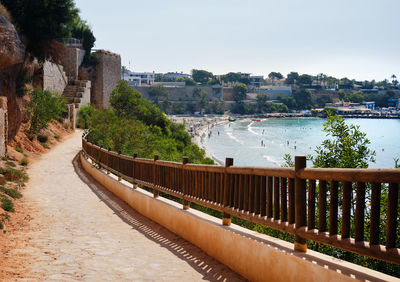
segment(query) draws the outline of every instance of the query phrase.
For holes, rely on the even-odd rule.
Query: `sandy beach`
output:
[[[176,117],[172,116],[174,117],[170,117],[174,122],[180,123],[185,125],[186,129],[192,137],[192,141],[201,148],[205,151],[205,156],[210,158],[214,160],[218,165],[224,165],[223,160],[218,159],[207,151],[203,142],[212,134],[211,130],[217,125],[222,124],[229,122],[226,117]]]

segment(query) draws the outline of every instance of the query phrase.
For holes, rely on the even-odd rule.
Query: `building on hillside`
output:
[[[278,99],[276,98],[280,95],[284,97],[288,97],[292,95],[292,90],[291,86],[275,86],[270,85],[266,86],[261,86],[257,91],[257,93],[261,94],[262,93],[267,94],[269,97],[269,99]]]
[[[150,85],[154,85],[155,75],[154,71],[152,72],[132,72],[126,69],[122,76],[123,80],[125,80],[131,85],[135,86]]]
[[[186,74],[182,72],[178,73],[180,72],[169,72],[162,75],[164,76],[164,77],[176,80],[178,79],[185,78],[191,78],[191,75],[190,74]]]
[[[250,86],[254,88],[258,88],[257,89],[261,87],[264,80],[264,76],[251,76],[249,77],[250,81]]]

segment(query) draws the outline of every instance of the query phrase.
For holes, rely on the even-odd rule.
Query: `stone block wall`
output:
[[[221,87],[203,86],[186,86],[182,87],[165,87],[169,94],[170,101],[199,101],[201,96],[195,96],[196,89],[200,89],[200,92],[204,92],[207,93],[207,100],[212,101],[217,98],[222,100],[223,93],[226,89]],[[145,98],[149,99],[149,94],[148,94],[150,87],[146,86],[131,86],[132,89],[141,93]]]
[[[65,71],[67,75],[69,80],[77,80],[78,78],[78,73],[79,67],[82,62],[85,52],[84,50],[77,48],[71,47],[67,47],[67,52],[64,58],[62,63],[64,67],[64,71]]]
[[[56,93],[61,94],[63,93],[64,89],[68,83],[68,79],[63,69],[63,66],[52,63],[48,61],[46,61],[43,66],[43,88],[44,90],[48,90]]]
[[[92,86],[91,101],[96,107],[101,108],[111,108],[109,100],[111,92],[115,88],[118,81],[121,80],[121,59],[120,55],[103,50],[99,50],[94,53],[98,62],[95,71],[96,73],[94,81],[92,81]]]
[[[0,97],[0,157],[2,157],[6,155],[7,151],[8,131],[8,120],[7,101],[7,97]]]

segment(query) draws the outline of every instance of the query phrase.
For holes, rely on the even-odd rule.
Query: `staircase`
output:
[[[87,80],[73,80],[75,81],[70,81],[64,90],[63,94],[64,96],[67,100],[67,104],[74,104],[75,108],[80,108],[81,106],[88,105],[90,102],[90,92],[91,82]]]

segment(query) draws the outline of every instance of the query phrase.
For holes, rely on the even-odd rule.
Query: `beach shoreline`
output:
[[[192,142],[196,144],[197,146],[205,151],[205,156],[215,161],[219,165],[224,165],[223,161],[217,158],[209,152],[207,150],[204,142],[211,132],[212,129],[217,125],[224,124],[230,122],[224,117],[171,117],[172,121],[179,123],[184,124],[187,131],[192,137]]]

